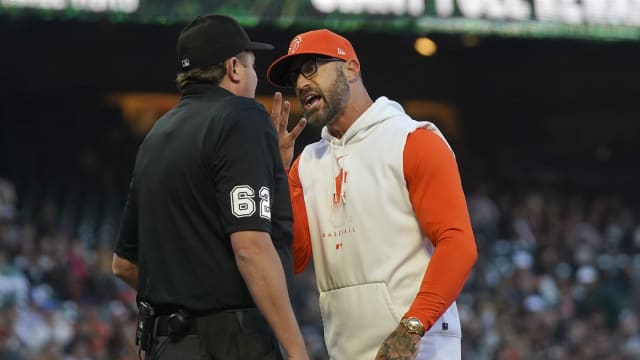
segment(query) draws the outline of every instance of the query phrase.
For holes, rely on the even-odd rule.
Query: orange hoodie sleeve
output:
[[[298,169],[300,156],[294,162],[289,170],[288,176],[289,178],[289,186],[293,217],[293,247],[294,269],[294,273],[301,273],[307,266],[312,256],[312,251],[306,207],[304,200],[303,190],[300,182]]]
[[[456,161],[451,150],[440,136],[430,130],[419,128],[408,136],[403,153],[404,171],[411,203],[422,230],[430,239],[435,249],[416,298],[405,315],[419,318],[428,330],[459,295],[477,257],[477,251]]]

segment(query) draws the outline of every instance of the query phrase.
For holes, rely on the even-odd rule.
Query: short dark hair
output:
[[[204,83],[218,85],[226,74],[225,60],[216,64],[202,68],[196,68],[181,72],[178,73],[176,79],[177,85],[179,89],[183,89],[187,85],[191,83]],[[241,62],[243,66],[249,66],[247,56],[248,52],[244,51],[234,55]]]
[[[179,89],[183,89],[187,85],[191,83],[206,83],[218,85],[226,73],[225,63],[221,62],[204,68],[197,68],[188,70],[184,72],[180,72],[177,74],[176,81]]]

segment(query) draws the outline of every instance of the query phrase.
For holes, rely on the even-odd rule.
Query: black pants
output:
[[[250,360],[282,360],[283,358],[278,341],[261,313],[256,308],[247,310],[227,311],[199,317],[194,319],[197,323],[198,335],[187,335],[173,342],[166,336],[156,336],[152,350],[147,356],[146,360],[231,360],[235,359]]]

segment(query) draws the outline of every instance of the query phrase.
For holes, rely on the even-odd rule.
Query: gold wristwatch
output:
[[[405,328],[408,333],[412,334],[416,334],[422,337],[425,333],[425,329],[422,323],[418,318],[414,317],[412,317],[402,318],[401,323]]]

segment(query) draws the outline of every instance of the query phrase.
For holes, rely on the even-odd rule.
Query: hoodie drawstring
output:
[[[345,152],[346,144],[345,137],[344,139],[343,137],[341,146],[342,160],[342,167],[338,162],[338,166],[340,167],[341,180],[340,178],[341,183],[341,187],[340,200],[341,200],[343,205],[346,205],[346,179],[347,175],[346,166],[347,157]]]

